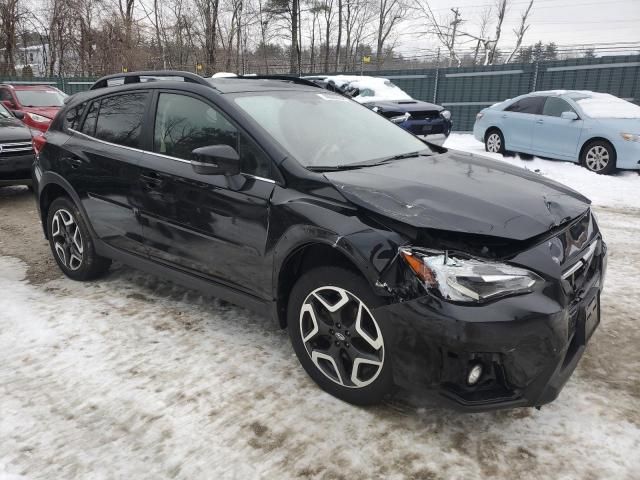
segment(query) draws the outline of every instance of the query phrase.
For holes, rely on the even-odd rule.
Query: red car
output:
[[[46,132],[52,120],[63,105],[66,94],[58,89],[48,85],[18,85],[0,84],[0,100],[4,106],[13,111],[30,129]]]

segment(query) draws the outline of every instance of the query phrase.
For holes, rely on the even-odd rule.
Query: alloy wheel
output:
[[[81,232],[77,223],[72,214],[67,209],[59,209],[54,214],[51,225],[51,236],[56,254],[63,265],[73,271],[77,270],[81,267],[83,260],[84,246]]]
[[[371,384],[381,372],[384,362],[384,343],[381,331],[369,308],[357,296],[343,288],[331,286],[323,286],[310,293],[302,304],[299,317],[300,334],[305,348],[314,365],[328,378],[339,385],[350,388],[361,388]]]
[[[610,159],[610,155],[608,150],[604,146],[600,145],[596,145],[591,148],[587,151],[585,162],[588,168],[593,171],[596,172],[602,171],[609,163]]]
[[[487,141],[487,150],[491,153],[499,153],[501,148],[501,139],[499,134],[497,133],[493,133],[488,136]]]

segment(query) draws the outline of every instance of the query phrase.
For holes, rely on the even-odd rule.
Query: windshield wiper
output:
[[[358,164],[354,164],[352,165],[338,165],[316,166],[307,166],[306,168],[311,171],[317,172],[334,171],[340,171],[358,169],[363,168],[370,165]]]
[[[310,166],[306,167],[308,170],[321,172],[324,171],[339,171],[357,169],[380,165],[386,162],[391,161],[424,156],[428,156],[427,151],[423,150],[383,158],[372,161],[362,162],[353,164],[343,165],[319,166]]]
[[[379,160],[378,163],[381,163],[390,161],[399,160],[417,157],[423,156],[427,156],[429,155],[424,153],[425,151],[423,150],[419,151],[402,154],[397,155],[384,158]]]

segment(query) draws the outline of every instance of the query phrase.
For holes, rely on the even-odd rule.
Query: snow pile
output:
[[[217,72],[212,75],[211,78],[234,78],[238,76],[234,73],[226,72]]]
[[[605,118],[628,119],[640,119],[640,106],[636,105],[632,103],[609,94],[590,92],[584,92],[585,98],[574,98],[585,114],[592,118]]]
[[[593,173],[577,164],[569,162],[550,160],[544,160],[536,157],[532,160],[523,160],[519,156],[511,157],[504,157],[499,154],[492,154],[485,151],[484,144],[476,140],[473,135],[463,134],[451,134],[443,146],[447,148],[463,151],[496,159],[536,172],[566,185],[588,197],[596,206],[632,208],[640,209],[640,175],[634,171],[622,171],[615,174],[606,176]]]
[[[640,281],[623,287],[620,276],[640,277],[640,262],[612,254],[610,268],[611,288],[602,296],[606,325],[598,329],[583,361],[557,401],[541,410],[524,409],[468,415],[436,408],[414,409],[399,405],[357,409],[324,393],[309,379],[292,352],[287,335],[269,320],[127,268],[115,266],[106,278],[88,284],[61,278],[39,287],[23,281],[27,265],[10,257],[0,256],[0,290],[11,295],[0,295],[0,440],[0,477],[20,474],[30,478],[181,478],[257,479],[262,478],[462,478],[466,479],[629,478],[640,466],[636,452],[640,433],[633,395],[638,370],[633,363],[637,357],[636,310]],[[639,236],[628,236],[629,225],[613,227],[611,248],[635,238],[636,254]],[[605,213],[603,223],[607,229],[613,215]]]
[[[364,103],[380,101],[407,101],[413,99],[409,95],[389,80],[381,77],[339,75],[327,77],[326,81],[333,84],[342,89],[358,89],[361,94],[352,98],[360,103]]]

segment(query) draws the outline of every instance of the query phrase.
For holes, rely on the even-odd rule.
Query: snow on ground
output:
[[[445,147],[485,156],[512,164],[541,174],[566,185],[578,191],[592,200],[595,206],[610,207],[633,208],[640,209],[640,176],[637,171],[621,171],[609,176],[598,175],[572,162],[548,160],[535,157],[531,160],[523,160],[519,156],[511,157],[504,157],[500,154],[494,154],[486,152],[483,143],[478,141],[470,134],[454,134],[450,135],[444,145]]]
[[[41,283],[33,280],[32,264],[13,257],[12,236],[39,233],[31,198],[24,208],[13,204],[15,220],[28,222],[22,231],[10,224],[0,196],[0,315],[0,479],[223,479],[379,479],[601,479],[632,480],[640,468],[640,414],[637,407],[640,396],[640,330],[636,319],[640,294],[640,216],[626,209],[600,209],[600,222],[610,246],[608,283],[602,298],[603,320],[576,372],[556,401],[540,410],[526,409],[467,415],[436,408],[416,409],[398,404],[359,409],[331,397],[317,388],[300,367],[285,333],[265,318],[116,264],[106,278],[85,284],[58,277]],[[31,242],[32,257],[49,255],[42,240]]]

